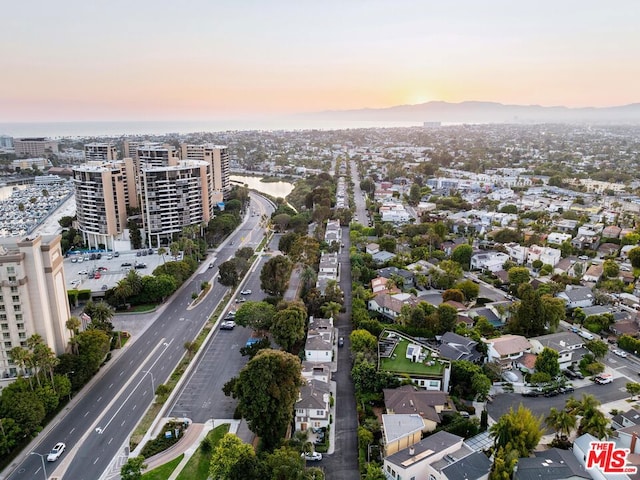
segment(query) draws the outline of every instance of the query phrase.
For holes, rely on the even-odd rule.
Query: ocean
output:
[[[55,139],[73,137],[112,137],[132,135],[160,135],[176,133],[181,134],[201,132],[261,130],[309,130],[313,129],[324,130],[421,126],[421,122],[381,122],[377,121],[313,119],[306,117],[274,117],[270,118],[200,121],[120,121],[54,122],[32,123],[0,123],[0,135],[6,135],[14,137],[36,137],[41,136]]]

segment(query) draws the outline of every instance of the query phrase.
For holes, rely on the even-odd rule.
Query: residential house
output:
[[[584,344],[584,339],[577,334],[569,331],[564,331],[532,338],[528,339],[532,347],[532,352],[539,355],[545,347],[555,351],[559,356],[558,360],[561,369],[567,368],[571,363],[579,361],[582,354],[587,352],[582,351]]]
[[[548,234],[547,239],[547,243],[549,244],[556,245],[560,245],[566,241],[571,240],[573,235],[566,233],[553,232]]]
[[[310,379],[300,388],[298,399],[295,404],[295,429],[304,431],[309,428],[313,428],[328,427],[330,422],[330,388],[328,383],[314,379]]]
[[[517,335],[504,335],[500,337],[489,339],[483,339],[483,342],[487,344],[487,361],[500,363],[503,368],[509,369],[516,365],[518,359],[526,352],[531,353],[532,345],[525,337]]]
[[[473,362],[477,362],[481,360],[483,354],[476,349],[478,343],[470,338],[462,336],[452,332],[446,332],[442,337],[440,341],[440,346],[439,353],[440,357],[452,360],[465,360]]]
[[[463,442],[463,438],[444,431],[440,431],[423,439],[411,446],[386,457],[383,464],[383,470],[387,479],[392,480],[426,479],[435,480],[454,480],[456,471],[451,471],[451,477],[446,477],[442,472],[448,467],[471,455],[475,452]],[[488,459],[485,463],[486,473],[474,478],[483,479],[487,479],[491,464]],[[457,477],[462,478],[470,478],[474,477]]]
[[[380,293],[384,293],[391,294],[401,293],[401,290],[394,285],[389,289],[389,279],[382,277],[377,277],[371,280],[371,288],[374,295],[376,295]]]
[[[478,253],[472,256],[470,264],[471,270],[478,270],[495,272],[503,269],[503,266],[506,261],[510,259],[509,255],[501,252],[484,252],[482,253]]]
[[[370,243],[366,245],[365,249],[365,253],[372,255],[373,255],[379,252],[380,250],[379,244],[375,243]]]
[[[451,372],[451,361],[440,358],[438,352],[433,349],[426,343],[414,338],[396,331],[384,330],[378,340],[378,370],[389,373],[403,380],[409,379],[413,384],[430,391],[448,391]]]
[[[492,466],[491,460],[482,452],[477,451],[457,459],[450,455],[449,457],[454,461],[441,470],[442,480],[487,480]]]
[[[383,389],[385,407],[387,414],[418,414],[422,420],[422,431],[426,433],[435,430],[442,420],[442,414],[456,412],[455,407],[448,393],[440,391],[429,391],[419,388],[414,385],[406,385],[393,389]]]
[[[563,233],[567,233],[571,234],[575,231],[578,225],[578,221],[576,220],[561,219],[555,224],[555,228],[559,231]]]
[[[603,229],[602,233],[602,237],[608,239],[618,239],[620,236],[622,229],[622,228],[615,225],[608,225]]]
[[[382,414],[382,424],[383,454],[385,456],[391,455],[399,451],[417,443],[421,440],[424,424],[419,414]]]
[[[578,307],[583,308],[592,306],[594,303],[594,299],[593,294],[590,288],[582,286],[567,286],[567,289],[563,292],[557,294],[557,297],[562,298],[566,301],[566,307],[569,309],[573,309]]]
[[[385,278],[389,279],[395,276],[402,278],[403,285],[406,289],[415,286],[415,277],[414,273],[408,270],[402,269],[395,267],[385,267],[377,270],[378,275]]]
[[[392,320],[394,320],[400,315],[402,307],[405,305],[415,306],[419,303],[419,299],[411,294],[405,293],[393,294],[381,293],[368,301],[368,310],[373,311]]]
[[[548,247],[542,247],[535,245],[533,245],[528,249],[527,260],[530,263],[539,260],[544,264],[550,265],[555,267],[561,259],[561,252],[559,249]]]
[[[640,425],[640,412],[634,408],[629,410],[618,414],[613,416],[611,420],[612,427],[617,430],[618,429]]]
[[[582,280],[586,282],[596,282],[600,279],[603,274],[603,265],[599,264],[593,263],[588,268],[586,272],[582,275]]]
[[[396,255],[392,253],[385,251],[380,251],[372,255],[372,259],[375,264],[380,265],[384,264],[396,257]]]
[[[571,451],[552,448],[547,450],[533,452],[534,457],[525,457],[518,460],[517,467],[514,471],[513,480],[530,480],[534,479],[557,480],[575,480],[584,479],[591,480],[591,476],[586,469],[575,457]]]
[[[521,265],[525,264],[527,260],[528,248],[512,241],[511,243],[504,244],[506,252],[513,261]]]
[[[333,318],[327,319],[310,317],[307,338],[305,345],[305,360],[312,362],[331,362],[333,358],[333,349],[334,337]]]
[[[598,248],[597,253],[597,257],[603,259],[606,257],[617,257],[620,249],[619,245],[612,243],[602,243]]]
[[[331,365],[329,362],[323,363],[307,361],[302,361],[302,376],[306,379],[315,379],[327,383],[331,382]]]

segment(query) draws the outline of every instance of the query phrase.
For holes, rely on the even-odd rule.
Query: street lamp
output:
[[[154,379],[153,375],[151,371],[147,370],[148,371],[141,371],[146,374],[144,375],[149,374],[151,377],[152,391],[152,395],[155,395],[154,380]]]
[[[36,452],[30,452],[30,455],[37,455],[41,458],[44,476],[45,480],[47,480],[46,466],[45,465],[44,455]]]

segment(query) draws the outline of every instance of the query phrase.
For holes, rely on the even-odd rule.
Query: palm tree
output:
[[[74,316],[71,316],[66,322],[65,326],[71,333],[71,337],[74,337],[77,333],[81,325],[81,322],[79,318]]]
[[[19,346],[12,348],[9,352],[9,356],[18,367],[22,370],[21,374],[25,373],[26,366],[31,363],[30,356],[31,358],[32,354],[29,350]],[[29,382],[32,389],[33,389],[32,381],[31,380],[31,376],[29,376]]]
[[[580,402],[572,397],[566,403],[566,408],[571,414],[582,416],[578,429],[578,434],[581,435],[585,433],[589,433],[599,439],[604,439],[607,435],[607,428],[608,422],[605,416],[598,408],[601,404],[595,396],[584,394]]]
[[[339,303],[331,301],[326,303],[322,305],[321,310],[325,318],[332,318],[336,319],[337,315],[340,311],[342,307]]]
[[[91,319],[91,328],[97,328],[105,331],[109,334],[113,329],[113,325],[110,321],[114,314],[114,311],[112,307],[103,301],[96,303],[89,301],[85,307],[84,313],[88,315]]]
[[[158,255],[160,255],[163,261],[163,265],[165,265],[166,264],[165,259],[165,254],[167,253],[167,249],[163,247],[159,247],[161,248],[158,248]]]
[[[575,429],[577,422],[576,416],[565,410],[558,410],[555,408],[551,408],[549,415],[545,418],[545,423],[556,432],[555,435],[558,440],[563,433],[565,437],[568,437],[573,429]]]

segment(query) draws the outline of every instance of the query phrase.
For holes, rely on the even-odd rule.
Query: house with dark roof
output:
[[[415,414],[419,415],[423,423],[422,431],[426,433],[435,430],[441,422],[443,413],[452,413],[456,411],[455,407],[448,393],[439,391],[430,391],[419,389],[413,385],[405,385],[394,389],[383,389],[384,401],[387,414]]]
[[[635,409],[631,409],[625,412],[620,413],[612,417],[611,422],[613,428],[617,430],[618,429],[634,426],[640,425],[640,412]]]
[[[377,274],[381,277],[389,279],[395,276],[402,278],[403,286],[409,288],[415,286],[415,277],[414,273],[408,270],[404,269],[400,269],[396,267],[386,267],[377,270]]]
[[[557,297],[564,299],[566,302],[566,307],[569,309],[573,309],[579,307],[583,308],[592,306],[594,303],[594,297],[590,288],[582,286],[568,286],[566,290],[557,294]]]
[[[305,345],[305,360],[312,362],[331,362],[333,358],[334,331],[332,318],[328,319],[310,317],[307,338]]]
[[[462,336],[452,332],[446,332],[442,337],[440,341],[440,348],[439,353],[441,357],[451,360],[465,360],[473,362],[477,362],[481,360],[483,354],[476,349],[478,343],[470,338]]]
[[[487,480],[493,463],[483,452],[474,452],[469,455],[463,457],[444,467],[441,471],[444,480]]]
[[[583,465],[580,464],[571,451],[552,448],[544,451],[534,452],[534,457],[525,457],[518,460],[517,467],[514,471],[513,480],[575,480],[586,479],[590,480],[591,476]]]
[[[585,340],[577,334],[569,331],[562,331],[528,339],[532,346],[532,352],[539,355],[545,347],[557,352],[559,356],[558,360],[561,369],[565,369],[573,362],[578,361],[585,352],[583,350]]]
[[[427,437],[407,448],[385,457],[383,465],[383,470],[388,479],[409,479],[414,478],[419,479],[440,478],[440,470],[434,465],[445,458],[445,456],[453,454],[463,448],[463,438],[444,431],[440,431]],[[469,451],[466,456],[473,452]]]
[[[316,379],[310,379],[300,388],[298,399],[295,404],[295,429],[304,431],[309,428],[313,428],[328,427],[330,420],[330,389],[329,384]]]
[[[392,253],[385,251],[380,251],[372,255],[372,259],[375,264],[381,265],[391,260],[396,257],[396,255]]]

